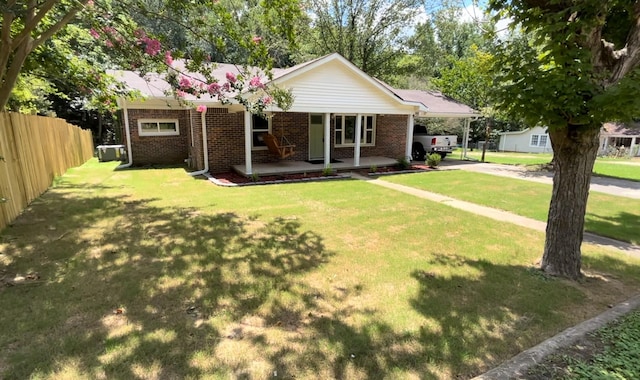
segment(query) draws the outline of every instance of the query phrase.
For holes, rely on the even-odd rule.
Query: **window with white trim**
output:
[[[176,119],[138,119],[138,126],[139,136],[166,136],[179,135],[179,121]]]
[[[251,125],[252,135],[252,148],[257,149],[262,149],[266,148],[266,144],[263,139],[263,135],[267,133],[271,133],[271,122],[270,118],[266,118],[252,113]]]
[[[530,144],[531,147],[546,147],[547,145],[548,138],[548,134],[543,134],[539,135],[535,134],[536,135],[531,135]]]
[[[335,146],[355,146],[356,124],[357,115],[335,115]],[[375,130],[376,122],[375,115],[361,115],[361,133],[360,144],[363,146],[370,146],[375,144]]]

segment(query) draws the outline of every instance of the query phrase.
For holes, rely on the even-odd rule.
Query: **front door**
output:
[[[319,160],[324,159],[324,131],[323,114],[310,114],[309,129],[309,160]]]

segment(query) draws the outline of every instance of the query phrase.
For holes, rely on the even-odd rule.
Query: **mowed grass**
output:
[[[527,154],[528,153],[501,152],[497,152],[487,151],[485,154],[485,162],[512,165],[536,165],[547,164],[552,160],[553,156],[551,153]],[[480,160],[482,156],[482,150],[467,151],[467,157],[477,160]],[[460,157],[454,154],[452,157],[456,158]]]
[[[432,172],[419,174],[401,175],[385,178],[384,180],[438,193],[462,200],[512,212],[516,214],[542,221],[546,221],[550,202],[552,186],[548,184],[544,184],[518,179],[507,178],[488,174],[470,172],[459,170],[447,170],[449,171]],[[592,191],[589,196],[585,221],[585,230],[604,236],[640,245],[640,200],[614,196]]]
[[[608,158],[598,157],[594,166],[593,173],[597,175],[625,179],[629,180],[640,181],[640,159],[635,157],[631,159],[625,158]],[[492,163],[514,165],[533,166],[547,164],[552,161],[553,155],[548,153],[533,154],[506,152],[486,152],[485,158],[485,162]],[[468,152],[467,156],[480,161],[482,152],[475,150],[472,152]],[[460,157],[454,153],[449,159],[456,159]]]
[[[483,218],[357,180],[221,189],[204,180],[189,178],[182,169],[114,170],[116,164],[93,161],[70,171],[0,234],[0,378],[14,379],[173,378],[414,378],[443,379],[472,377],[569,326],[591,317],[640,290],[640,261],[589,245],[584,250],[584,268],[590,276],[579,284],[548,278],[534,268],[542,252],[543,234]]]
[[[640,160],[634,165],[627,164],[635,161],[603,161],[597,160],[594,166],[593,173],[597,175],[624,179],[636,181],[640,181]]]

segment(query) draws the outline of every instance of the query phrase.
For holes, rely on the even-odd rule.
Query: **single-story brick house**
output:
[[[130,88],[138,90],[145,98],[138,100],[119,99],[118,104],[123,114],[123,139],[127,150],[129,163],[123,165],[173,164],[186,162],[199,173],[228,171],[232,168],[246,175],[252,174],[256,165],[270,163],[316,161],[323,164],[315,167],[320,170],[331,165],[332,160],[348,161],[351,167],[363,167],[367,157],[385,157],[395,160],[402,157],[411,157],[411,142],[415,116],[474,118],[480,115],[472,109],[436,93],[411,90],[397,90],[366,74],[339,54],[334,53],[287,69],[274,69],[272,83],[292,91],[294,98],[293,106],[286,113],[275,107],[269,109],[265,118],[247,112],[241,104],[233,103],[224,105],[214,97],[186,98],[192,103],[187,106],[178,102],[167,92],[170,86],[157,75],[144,78],[133,72],[116,72],[117,76]],[[265,133],[286,136],[288,142],[295,145],[295,152],[284,159],[274,156],[263,139]],[[236,65],[220,64],[211,73],[223,83],[227,72],[238,74]],[[206,105],[206,112],[196,112],[197,105]]]

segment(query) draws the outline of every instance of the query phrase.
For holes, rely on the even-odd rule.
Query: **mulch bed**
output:
[[[324,175],[321,171],[315,172],[299,173],[276,175],[271,175],[259,176],[256,178],[247,177],[238,173],[234,172],[216,173],[214,182],[223,186],[240,186],[277,183],[311,181],[317,180],[338,179],[349,178],[348,174],[351,170],[341,173],[334,173],[331,175]],[[383,167],[377,168],[375,172],[371,172],[367,168],[357,171],[359,174],[373,176],[391,174],[395,174],[434,170],[425,165],[415,164],[406,169],[401,169],[395,166]]]

